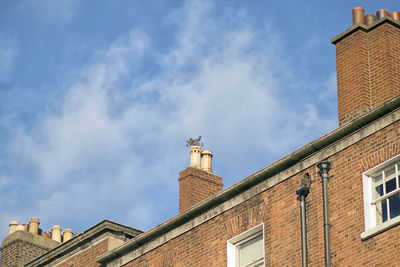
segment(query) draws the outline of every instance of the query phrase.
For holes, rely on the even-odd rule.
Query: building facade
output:
[[[226,266],[230,267],[257,266],[397,266],[400,262],[399,248],[400,242],[400,13],[378,10],[376,15],[364,15],[363,8],[354,8],[353,13],[353,26],[331,40],[336,45],[337,57],[339,127],[327,134],[255,173],[229,188],[222,190],[222,179],[211,171],[211,151],[203,151],[199,145],[191,148],[191,166],[180,173],[180,214],[145,232],[127,235],[121,230],[110,230],[118,241],[104,249],[95,245],[101,244],[100,236],[92,233],[96,226],[64,243],[60,243],[56,248],[50,248],[41,256],[29,262],[24,266],[149,266]],[[2,251],[2,266],[13,266],[3,262],[5,244],[3,240]],[[20,232],[16,230],[7,239]],[[85,257],[91,260],[82,262]]]

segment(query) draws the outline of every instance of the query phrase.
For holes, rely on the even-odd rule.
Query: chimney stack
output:
[[[183,212],[200,202],[212,196],[222,190],[223,185],[222,182],[222,178],[212,173],[212,152],[208,150],[201,151],[201,147],[197,145],[193,145],[190,149],[190,167],[180,172],[179,183],[179,212]]]
[[[364,114],[370,110],[383,103],[400,94],[400,50],[398,45],[400,42],[400,30],[399,13],[395,11],[389,14],[388,10],[381,9],[376,12],[377,18],[373,14],[369,14],[363,17],[364,9],[360,7],[353,8],[353,26],[331,40],[336,46],[337,72],[339,125],[346,123]]]

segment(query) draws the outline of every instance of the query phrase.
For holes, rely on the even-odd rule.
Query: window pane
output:
[[[384,222],[388,220],[387,207],[387,202],[386,200],[388,199],[386,199],[381,202],[382,204],[382,222]]]
[[[382,202],[377,202],[376,205],[376,224],[378,225],[382,223]]]
[[[400,199],[398,194],[395,195],[389,198],[390,217],[391,218],[393,218],[400,215]]]
[[[380,185],[375,187],[374,198],[375,199],[383,195],[383,186],[382,184]]]
[[[381,171],[379,172],[378,173],[373,175],[372,178],[373,182],[374,180],[375,185],[383,184],[382,183],[382,173]]]
[[[393,177],[393,179],[391,179],[385,182],[387,183],[385,183],[386,189],[386,193],[388,193],[396,189],[396,181]]]
[[[385,180],[387,180],[391,179],[395,177],[395,166],[393,166],[395,165],[391,166],[384,170],[385,172]]]
[[[239,245],[238,244],[239,256],[239,266],[243,266],[263,257],[264,254],[263,249],[263,239],[262,235],[260,235],[243,243]]]

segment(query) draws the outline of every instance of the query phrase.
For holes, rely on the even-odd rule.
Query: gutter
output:
[[[129,241],[125,244],[97,258],[98,263],[104,264],[127,253],[160,236],[180,226],[210,209],[238,195],[242,192],[294,165],[298,162],[310,156],[314,153],[332,144],[346,136],[360,129],[386,114],[400,108],[400,95],[385,102],[358,118],[339,127],[316,140],[311,142],[281,159],[260,170],[234,185],[231,186],[210,198],[203,201],[184,212],[179,214],[172,218]]]

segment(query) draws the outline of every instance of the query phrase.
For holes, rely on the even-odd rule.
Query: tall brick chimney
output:
[[[200,202],[212,196],[223,189],[222,178],[212,173],[211,164],[212,152],[208,150],[201,151],[201,147],[196,145],[195,145],[190,148],[190,167],[180,172],[179,183],[179,213],[183,212]]]
[[[353,26],[339,35],[332,39],[332,43],[336,45],[337,71],[338,101],[338,105],[339,125],[346,123],[362,115],[382,103],[400,94],[400,25],[398,12],[392,12],[388,17],[388,11],[383,9],[376,11],[377,16],[370,14],[364,16],[364,9],[360,7],[353,8]]]

